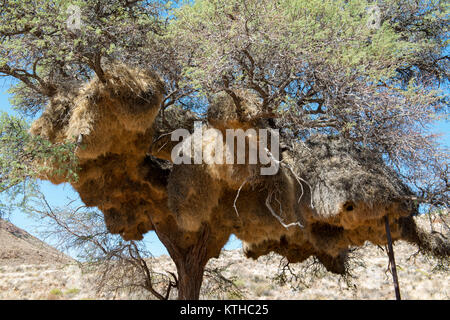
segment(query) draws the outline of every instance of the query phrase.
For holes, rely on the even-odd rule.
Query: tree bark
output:
[[[209,260],[207,243],[209,236],[209,227],[204,225],[199,233],[198,242],[184,250],[181,250],[182,255],[171,256],[176,265],[179,279],[178,290],[178,300],[198,300],[200,295],[200,291],[203,279],[203,275],[205,266]],[[180,253],[180,250],[176,251]]]
[[[178,300],[198,300],[200,296],[200,291],[203,279],[204,267],[206,266],[203,264],[197,263],[194,261],[176,261],[179,280],[178,281]]]
[[[208,242],[210,234],[210,229],[208,225],[203,225],[200,231],[196,233],[195,241],[186,248],[182,240],[184,238],[179,236],[183,232],[180,230],[155,230],[160,240],[164,244],[176,266],[178,275],[178,300],[198,300],[200,296],[200,291],[203,279],[204,268],[212,254],[208,247]],[[173,235],[178,233],[178,237]]]

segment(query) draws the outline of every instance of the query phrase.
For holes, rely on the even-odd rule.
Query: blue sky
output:
[[[76,199],[81,202],[78,195],[69,184],[54,185],[46,181],[41,181],[41,189],[51,205],[55,207],[59,206],[63,206],[68,203],[69,199]],[[11,222],[35,236],[39,237],[39,231],[42,227],[44,222],[35,220],[29,217],[25,214],[21,212],[15,212],[8,218]],[[154,232],[150,232],[145,235],[144,240],[148,248],[154,256],[157,256],[168,253],[157,237]],[[18,115],[12,108],[9,102],[9,96],[6,91],[8,90],[10,84],[6,81],[0,84],[0,111],[5,111],[10,114]],[[450,123],[442,121],[437,123],[433,129],[434,133],[442,133],[441,141],[445,146],[450,147]],[[224,249],[235,249],[241,247],[241,243],[236,237],[232,236]],[[51,244],[55,244],[53,239],[47,239],[46,241]],[[72,252],[68,254],[74,255]]]

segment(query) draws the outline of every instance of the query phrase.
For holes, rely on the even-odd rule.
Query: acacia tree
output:
[[[364,1],[242,0],[237,1],[202,0],[175,6],[157,1],[98,0],[73,2],[79,10],[81,24],[77,28],[68,27],[68,2],[49,1],[5,1],[0,12],[0,74],[20,80],[11,90],[17,110],[33,115],[47,106],[34,132],[54,144],[72,142],[75,157],[82,161],[76,171],[82,179],[78,182],[65,178],[49,179],[56,183],[70,181],[87,205],[100,207],[110,232],[119,233],[126,239],[138,239],[147,231],[154,229],[177,265],[180,298],[198,298],[205,265],[210,257],[216,257],[232,232],[249,244],[248,255],[255,257],[275,250],[296,263],[314,254],[330,270],[342,272],[348,246],[364,240],[380,243],[379,223],[384,216],[393,218],[395,239],[406,238],[440,254],[448,255],[448,247],[437,249],[415,230],[412,220],[402,220],[402,215],[409,217],[418,210],[410,208],[412,202],[432,209],[448,206],[447,154],[429,131],[433,123],[447,115],[448,99],[443,90],[448,84],[448,58],[446,54],[448,27],[448,6],[445,2],[396,0],[373,2]],[[194,119],[201,119],[218,128],[253,127],[279,129],[288,160],[282,161],[280,173],[272,180],[251,175],[212,176],[212,166],[173,166],[164,152],[171,144],[161,137]],[[91,118],[76,113],[80,104],[122,130],[122,134],[114,136]],[[130,123],[111,115],[128,102],[125,117],[135,112]],[[89,124],[92,128],[73,129],[76,116]],[[367,229],[355,222],[365,214],[373,225]],[[284,223],[286,219],[297,220],[295,231]],[[95,179],[87,177],[95,167],[102,174]],[[80,157],[83,145],[90,152],[89,159]],[[238,200],[247,202],[247,208],[237,209]],[[336,174],[343,173],[339,182],[332,182]],[[328,159],[339,159],[337,166]],[[228,172],[242,170],[232,166]],[[60,168],[59,176],[68,173]],[[315,136],[330,137],[322,141]]]

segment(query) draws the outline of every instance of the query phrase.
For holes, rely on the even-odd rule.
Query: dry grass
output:
[[[299,280],[291,279],[286,283],[281,284],[274,279],[280,267],[280,256],[261,257],[256,261],[246,259],[240,250],[224,251],[219,259],[212,259],[207,267],[216,267],[231,264],[226,270],[224,274],[230,277],[236,277],[234,283],[243,292],[242,296],[232,292],[221,297],[213,296],[203,290],[201,298],[216,299],[372,299],[395,299],[391,275],[387,272],[388,260],[386,253],[375,246],[367,244],[358,252],[359,258],[352,267],[352,277],[347,280],[338,275],[327,272],[323,269],[311,273],[311,259],[299,264],[291,265],[293,272],[298,272]],[[0,299],[107,299],[145,299],[150,298],[144,291],[136,290],[131,293],[124,290],[120,292],[96,292],[95,281],[96,277],[95,272],[84,274],[77,265],[21,265],[17,266],[3,266],[0,275]],[[416,248],[404,242],[397,242],[395,248],[401,292],[404,299],[450,299],[450,278],[446,269],[436,269],[438,260],[419,254],[415,256]],[[175,267],[168,256],[160,256],[152,263],[157,270],[174,270]],[[203,287],[207,287],[207,278]]]

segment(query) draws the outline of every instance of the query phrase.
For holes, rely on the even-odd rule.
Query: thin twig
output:
[[[248,179],[249,178],[245,179],[239,188],[236,196],[234,200],[234,204],[233,206],[238,217],[239,217],[239,215],[236,204],[238,198],[240,194],[240,192],[243,187],[248,180]]]
[[[282,161],[275,159],[271,152],[266,147],[265,150],[268,156],[277,164],[282,166],[288,168],[299,184],[301,188],[301,194],[298,200],[298,203],[300,203],[301,199],[302,198],[304,194],[304,190],[303,185],[301,181],[305,183],[310,189],[311,194],[310,205],[313,210],[314,206],[312,200],[312,188],[308,182],[297,175],[294,171],[290,165]]]
[[[302,228],[304,227],[299,221],[288,224],[285,224],[283,220],[280,216],[275,213],[270,204],[271,197],[273,192],[272,192],[270,193],[269,193],[266,199],[266,203],[265,201],[266,206],[274,217],[278,220],[283,227],[287,229],[291,227],[296,225]]]

